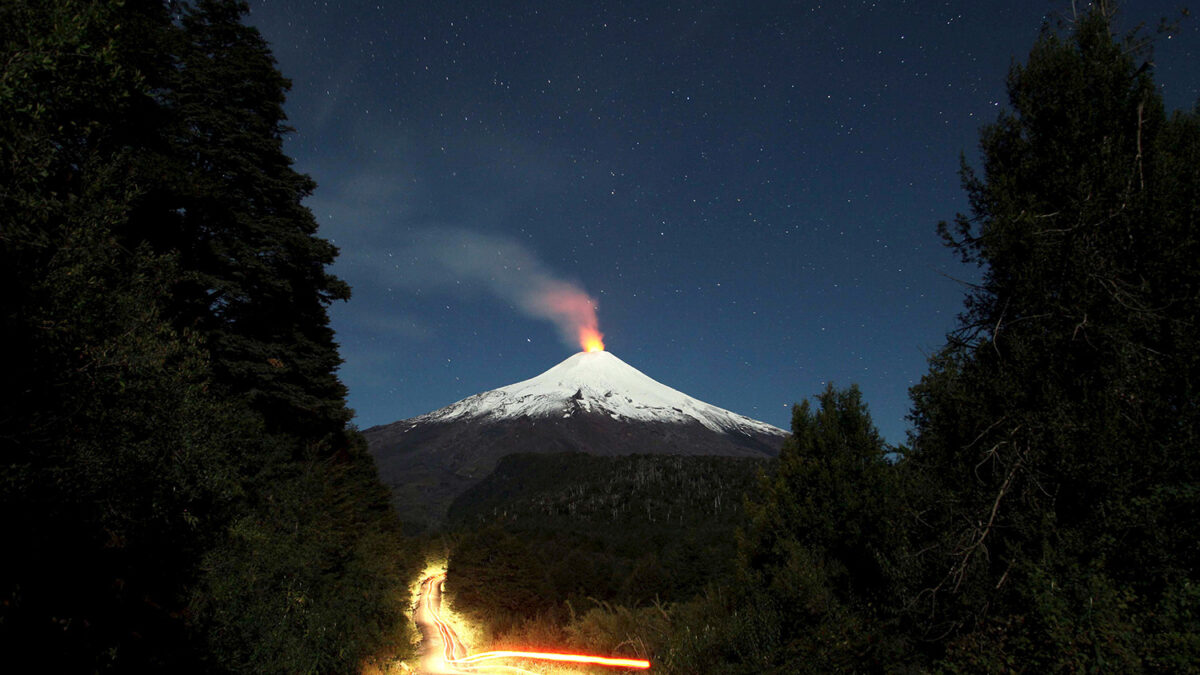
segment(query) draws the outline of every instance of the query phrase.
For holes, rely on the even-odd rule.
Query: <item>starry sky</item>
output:
[[[353,286],[354,298],[330,309],[344,363],[340,372],[361,429],[421,414],[473,394],[535,376],[576,352],[553,322],[530,311],[512,287],[529,274],[581,290],[595,300],[607,349],[645,374],[702,400],[788,429],[792,404],[818,393],[827,382],[859,385],[881,432],[891,443],[905,442],[908,388],[919,380],[960,310],[965,286],[978,272],[960,265],[935,235],[936,223],[967,208],[957,175],[960,155],[977,164],[977,131],[1007,106],[1004,79],[1013,60],[1024,61],[1043,21],[1070,14],[1070,1],[655,2],[364,1],[252,0],[248,22],[263,32],[292,88],[285,109],[295,130],[284,149],[319,185],[306,203],[342,254],[332,270]],[[1189,108],[1200,99],[1200,19],[1155,43],[1155,75],[1169,109]],[[1129,1],[1118,23],[1125,28],[1178,15],[1178,1]]]

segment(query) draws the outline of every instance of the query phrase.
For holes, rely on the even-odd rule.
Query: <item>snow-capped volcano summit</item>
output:
[[[470,397],[446,407],[410,420],[414,423],[480,418],[498,420],[525,417],[569,417],[577,413],[606,415],[617,421],[672,422],[680,423],[697,422],[715,432],[778,435],[787,433],[778,428],[700,401],[654,380],[607,351],[578,352],[536,377]]]
[[[492,472],[501,457],[515,453],[581,452],[598,455],[656,454],[689,455],[717,455],[766,458],[778,453],[786,431],[698,400],[658,382],[606,351],[576,353],[536,377],[475,395],[421,416],[368,429],[364,432],[384,482],[392,486],[394,501],[403,518],[426,523],[440,523],[454,498]]]

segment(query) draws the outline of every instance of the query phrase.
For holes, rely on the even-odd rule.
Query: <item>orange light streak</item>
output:
[[[583,654],[512,651],[494,651],[459,657],[458,653],[467,654],[466,646],[461,642],[453,628],[442,619],[432,600],[433,585],[444,583],[445,573],[427,577],[423,582],[425,586],[424,597],[425,608],[434,621],[443,643],[443,659],[446,664],[470,668],[483,662],[509,658],[577,663],[593,665],[639,669],[648,669],[651,665],[648,660],[607,657]],[[514,666],[492,664],[484,667],[507,670],[513,672],[535,674]]]
[[[502,671],[516,673],[523,675],[543,675],[540,673],[527,670],[514,666],[494,664],[481,666],[491,672]],[[473,670],[475,668],[468,666]]]
[[[579,654],[513,651],[492,651],[472,655],[455,661],[458,664],[471,664],[483,661],[510,658],[517,658],[590,664],[617,667],[644,669],[650,668],[650,662],[645,660],[607,657]]]

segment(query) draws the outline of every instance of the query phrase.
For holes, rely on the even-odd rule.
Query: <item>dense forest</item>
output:
[[[744,508],[705,524],[713,538],[733,540],[730,565],[715,564],[707,578],[674,585],[671,564],[659,564],[657,581],[641,561],[585,556],[562,560],[541,545],[556,531],[577,550],[618,551],[629,538],[645,540],[645,556],[664,556],[659,539],[691,536],[693,524],[658,519],[669,483],[642,457],[650,487],[601,485],[551,459],[521,458],[504,469],[559,477],[549,490],[509,504],[500,475],[481,486],[475,510],[456,508],[490,524],[463,535],[449,575],[461,585],[458,603],[502,617],[505,598],[475,596],[469,577],[497,550],[523,563],[492,583],[541,609],[535,619],[494,621],[498,641],[553,640],[650,657],[659,673],[727,673],[881,671],[951,672],[1054,671],[1191,672],[1200,664],[1200,110],[1166,112],[1153,79],[1151,40],[1140,32],[1115,34],[1111,3],[1096,3],[1068,23],[1045,27],[1025,62],[1012,66],[1007,83],[1010,109],[980,132],[982,167],[962,166],[971,211],[937,227],[948,248],[980,272],[946,345],[931,357],[929,373],[912,389],[912,430],[904,447],[889,447],[880,439],[858,389],[829,389],[794,409],[792,432],[778,460],[747,493]],[[700,480],[690,500],[703,505],[715,486]],[[604,504],[621,505],[611,515],[614,529],[604,527]],[[581,513],[574,530],[554,522]]]
[[[547,630],[547,624],[563,625],[572,612],[590,608],[599,601],[631,606],[687,600],[715,580],[730,578],[734,569],[736,527],[744,520],[743,495],[755,488],[757,476],[771,464],[766,460],[712,456],[637,455],[609,457],[569,453],[509,455],[484,481],[459,497],[450,510],[450,526],[455,533],[447,583],[456,605],[490,628],[496,639],[511,644],[526,642],[529,629]]]
[[[7,664],[32,664],[51,672],[352,672],[378,654],[404,654],[412,649],[403,606],[415,567],[360,434],[351,429],[326,307],[349,296],[348,286],[325,270],[337,254],[301,201],[315,187],[282,152],[287,86],[259,32],[243,24],[244,2],[203,0],[193,3],[10,0],[0,4],[0,272],[6,292],[1,320],[10,355],[0,412],[0,510],[5,554],[0,561],[0,631]]]
[[[769,462],[712,457],[513,455],[454,505],[450,513],[448,595],[496,644],[581,647],[650,658],[662,673],[1192,671],[1200,661],[1200,111],[1166,111],[1152,77],[1151,42],[1142,32],[1116,33],[1110,4],[1101,1],[1062,26],[1048,26],[1008,79],[1009,109],[980,133],[980,168],[962,163],[970,210],[937,227],[949,250],[978,271],[961,314],[912,395],[911,434],[902,447],[883,443],[857,387],[829,388],[796,407],[780,459]],[[0,412],[0,521],[6,553],[0,560],[0,635],[7,660],[57,672],[350,672],[379,659],[412,655],[408,586],[421,568],[416,542],[404,534],[346,404],[327,308],[351,290],[326,270],[337,254],[301,201],[316,188],[282,151],[286,81],[239,0],[116,2],[8,0],[0,5],[0,264],[6,294],[0,319],[10,352]]]

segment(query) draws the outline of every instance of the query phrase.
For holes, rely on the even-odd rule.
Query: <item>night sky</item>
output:
[[[791,404],[820,392],[826,382],[860,385],[879,430],[894,444],[905,441],[908,388],[919,380],[962,306],[963,282],[978,275],[940,245],[934,226],[967,207],[957,174],[961,152],[974,164],[979,129],[1008,105],[1003,84],[1010,63],[1024,60],[1044,20],[1070,12],[1070,2],[544,2],[327,2],[254,0],[249,21],[263,32],[293,86],[285,109],[294,128],[285,150],[319,185],[308,202],[325,236],[342,249],[333,271],[354,286],[354,298],[330,310],[345,363],[340,371],[361,429],[421,414],[479,392],[535,376],[578,350],[520,296],[525,278],[577,288],[594,297],[608,350],[652,378],[711,403],[788,429]],[[1190,108],[1200,97],[1200,21],[1193,17],[1175,36],[1157,40],[1154,73],[1169,109]],[[1178,14],[1176,1],[1128,2],[1120,23],[1127,28]]]

